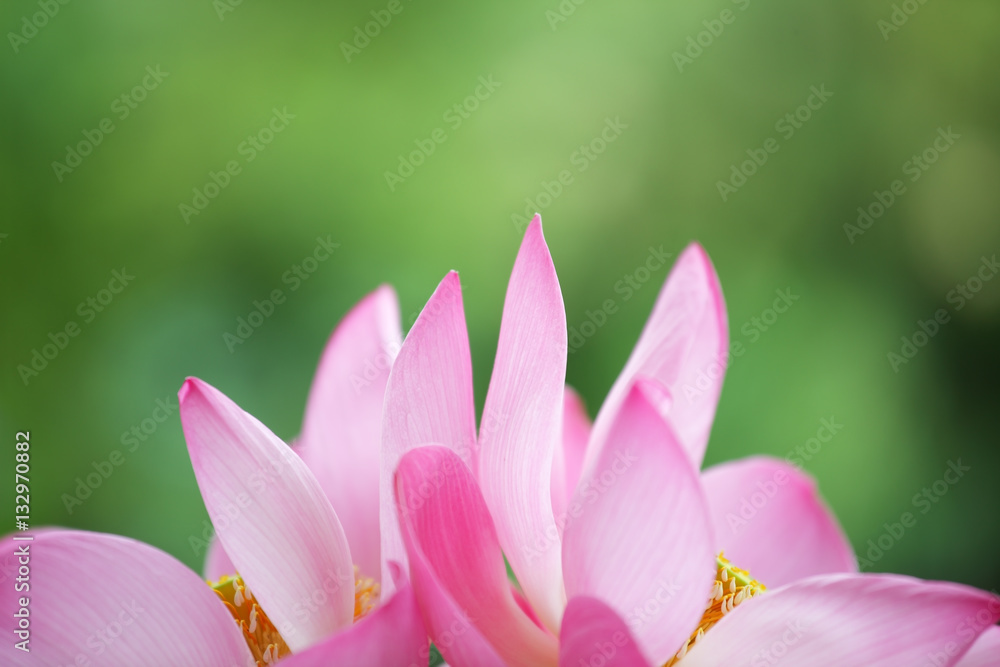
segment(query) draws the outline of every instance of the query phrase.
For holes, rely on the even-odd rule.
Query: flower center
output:
[[[355,596],[354,621],[356,622],[367,614],[378,605],[380,593],[380,585],[371,578],[360,576],[359,569],[356,565],[354,568],[355,580]]]
[[[226,606],[240,628],[244,638],[258,666],[269,665],[290,654],[290,650],[276,628],[258,604],[238,574],[232,577],[224,576],[214,583],[209,584]]]
[[[662,667],[670,667],[678,663],[687,653],[694,644],[701,640],[705,633],[727,614],[746,600],[757,596],[766,591],[766,587],[752,578],[748,572],[734,566],[720,553],[717,559],[717,576],[704,613],[698,627],[673,658]]]
[[[258,666],[262,667],[272,664],[292,653],[277,629],[261,608],[240,576],[237,574],[231,577],[225,575],[216,582],[207,582],[227,608],[241,630],[244,638]],[[355,565],[355,593],[354,618],[355,622],[366,615],[377,605],[381,586],[372,579],[360,576],[359,569]]]

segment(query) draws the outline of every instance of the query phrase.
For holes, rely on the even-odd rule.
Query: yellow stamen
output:
[[[766,591],[766,587],[752,578],[748,572],[734,566],[720,553],[717,559],[717,576],[703,616],[697,628],[673,658],[662,667],[671,667],[679,662],[696,643],[701,640],[705,633],[727,614],[746,600],[757,596]]]
[[[377,605],[380,593],[380,585],[371,578],[361,576],[358,567],[354,566],[355,580],[355,597],[354,618],[355,622],[369,613]]]
[[[260,606],[240,576],[237,574],[233,576],[223,576],[216,582],[207,582],[227,608],[240,628],[258,667],[270,665],[287,656],[291,651],[277,629]],[[373,579],[361,576],[358,567],[354,566],[355,594],[354,617],[355,622],[366,615],[377,606],[381,587]]]
[[[244,638],[258,666],[262,667],[290,654],[290,650],[278,631],[259,605],[238,574],[232,577],[224,576],[216,582],[208,582],[227,608],[241,630]]]

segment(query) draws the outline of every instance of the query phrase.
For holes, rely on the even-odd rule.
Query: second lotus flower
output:
[[[5,644],[3,664],[106,664],[126,667],[175,665],[246,666],[280,663],[294,667],[331,663],[369,666],[427,664],[428,641],[406,572],[380,555],[379,520],[379,448],[383,394],[389,369],[401,335],[395,294],[383,287],[359,304],[336,330],[324,354],[311,391],[304,426],[295,452],[218,390],[198,379],[187,379],[179,393],[181,418],[195,475],[219,540],[211,546],[205,572],[212,586],[168,554],[141,542],[107,534],[53,529],[42,531],[28,544],[31,551],[32,650],[28,654]],[[2,587],[0,610],[10,619],[18,604],[12,585]],[[393,594],[378,593],[383,572],[392,579]]]

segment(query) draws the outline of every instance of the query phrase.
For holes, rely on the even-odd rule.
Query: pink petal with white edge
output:
[[[0,592],[0,608],[7,627],[0,660],[4,665],[82,665],[87,664],[143,666],[212,664],[227,667],[245,667],[255,663],[233,618],[208,585],[175,558],[151,546],[124,537],[79,531],[51,530],[34,533],[34,541],[14,542],[9,535],[2,540],[6,552],[27,548],[30,570],[30,591],[15,592],[12,579],[4,583]],[[29,598],[30,653],[15,649],[16,635],[11,633],[20,597]]]
[[[282,667],[325,667],[329,665],[342,665],[354,667],[398,667],[425,666],[429,658],[429,646],[412,587],[396,565],[394,577],[396,592],[391,599],[354,625],[303,652],[288,657],[281,661]]]
[[[621,617],[613,610],[598,599],[580,595],[570,600],[564,614],[560,638],[559,667],[577,667],[597,664],[606,667],[645,667],[649,665]]]
[[[679,257],[660,293],[653,310],[629,359],[605,400],[595,422],[593,435],[588,451],[586,465],[591,465],[598,455],[604,439],[635,377],[640,375],[657,380],[666,388],[668,397],[659,407],[667,415],[696,468],[701,466],[725,373],[729,343],[727,315],[719,281],[709,258],[701,246],[693,242]]]
[[[934,664],[943,667],[954,665],[981,632],[1000,617],[1000,598],[959,584],[923,581],[900,576],[838,574],[809,578],[748,600],[709,630],[684,658],[683,667],[712,667],[741,664],[773,664],[779,659],[781,667],[841,667],[848,664],[881,667]],[[987,621],[976,628],[969,623],[982,611]],[[941,662],[931,662],[929,656],[942,653]]]
[[[553,457],[551,489],[553,511],[561,534],[566,518],[566,511],[580,477],[585,453],[590,434],[591,424],[583,403],[578,394],[567,385],[564,394],[562,444],[557,447]]]
[[[479,437],[480,462],[478,472],[480,487],[494,520],[500,544],[524,594],[546,627],[557,632],[565,599],[562,584],[561,560],[550,486],[554,450],[561,447],[567,344],[565,311],[556,272],[543,235],[540,217],[536,215],[527,229],[511,275],[506,296],[494,369],[484,407]],[[549,535],[554,547],[537,553],[524,549]]]
[[[212,581],[216,581],[225,576],[232,576],[236,573],[236,569],[217,536],[212,536],[207,550],[203,576],[207,580]]]
[[[959,667],[995,667],[1000,661],[1000,627],[990,626],[976,640],[971,648],[955,665]],[[967,626],[972,630],[979,622],[974,620]],[[944,654],[948,655],[947,649]]]
[[[428,446],[412,450],[402,457],[396,478],[396,496],[407,549],[410,556],[411,575],[426,627],[435,644],[449,663],[459,665],[501,664],[516,665],[555,665],[557,660],[557,642],[555,637],[537,626],[519,607],[511,591],[497,535],[483,497],[470,470],[452,450],[439,446]]]
[[[321,487],[304,462],[260,422],[242,410],[218,390],[197,379],[189,378],[179,392],[181,420],[197,481],[218,536],[236,568],[294,653],[353,623],[354,597],[354,573],[345,533]],[[302,608],[311,606],[316,591],[325,592],[328,602],[314,613],[302,614]]]
[[[400,459],[407,450],[429,442],[440,443],[458,452],[466,462],[475,465],[476,433],[471,361],[458,273],[450,272],[441,282],[411,328],[396,359],[387,384],[383,416],[380,489],[380,527],[383,564],[391,559],[406,566],[406,555],[396,515],[394,496],[394,475]],[[391,578],[383,566],[382,583],[385,595],[392,592]]]
[[[386,385],[392,363],[401,345],[401,333],[398,302],[392,287],[382,286],[369,295],[349,312],[331,336],[321,359],[311,388],[302,431],[295,450],[301,456],[322,486],[344,528],[354,562],[363,574],[378,581],[381,577],[379,518],[380,507],[379,488],[382,414]]]
[[[813,479],[785,461],[763,457],[755,457],[714,466],[702,473],[702,485],[708,500],[719,551],[724,551],[727,559],[770,588],[775,588],[809,576],[857,571],[857,564],[850,544],[832,513],[820,497]]]
[[[565,529],[562,553],[566,590],[570,600],[581,594],[598,598],[615,610],[626,621],[648,661],[659,666],[672,656],[696,628],[711,592],[715,570],[714,536],[697,474],[679,440],[656,409],[658,386],[654,381],[639,379],[625,400],[610,431],[606,445],[591,476],[585,472],[569,509],[569,521]]]

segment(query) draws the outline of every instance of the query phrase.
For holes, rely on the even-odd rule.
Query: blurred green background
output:
[[[594,413],[634,344],[667,270],[661,269],[626,302],[614,285],[646,261],[651,246],[676,255],[693,238],[705,245],[722,279],[733,337],[746,346],[729,370],[708,453],[708,464],[760,452],[782,456],[815,436],[824,417],[844,427],[806,462],[861,556],[907,510],[918,522],[869,568],[1000,588],[998,401],[1000,280],[987,282],[959,311],[947,295],[1000,249],[1000,4],[986,0],[925,3],[890,33],[891,2],[562,2],[241,2],[71,2],[25,27],[42,8],[35,0],[9,0],[0,7],[0,69],[2,340],[2,475],[10,478],[15,430],[32,431],[32,525],[55,524],[130,535],[161,547],[197,569],[202,559],[190,545],[206,518],[175,413],[131,452],[120,443],[124,432],[152,417],[158,399],[173,402],[184,376],[197,375],[220,388],[286,440],[296,435],[316,361],[332,328],[352,304],[383,281],[396,286],[407,326],[448,269],[462,273],[479,406],[486,394],[507,280],[520,241],[519,218],[539,208],[561,280],[570,326],[578,326],[609,297],[621,308],[570,357],[568,375]],[[246,341],[230,351],[222,337],[277,287],[289,297]],[[124,452],[124,464],[70,514],[61,498],[116,449]],[[942,307],[950,318],[916,355],[894,371],[887,357]],[[771,136],[780,148],[724,202],[717,185]],[[82,330],[38,375],[23,379],[18,370],[72,319]],[[292,292],[282,277],[327,237],[341,246]],[[844,231],[896,178],[907,188],[862,235]],[[959,136],[915,182],[903,169],[948,126]],[[971,469],[922,514],[913,499],[959,460]],[[122,267],[136,278],[90,321],[77,305],[98,294]],[[401,183],[385,177],[438,128],[445,139]],[[196,216],[180,211],[232,160],[239,171]],[[812,85],[833,93],[790,137],[778,122],[808,101]],[[801,297],[765,331],[755,324],[781,289]],[[269,125],[275,109],[295,116],[261,151],[243,143]],[[68,172],[67,154],[107,119],[114,128]],[[573,180],[554,198],[543,194],[565,169]],[[624,126],[605,147],[597,141],[608,119]],[[386,23],[366,42],[357,33],[379,18]],[[3,483],[4,507],[14,505],[10,484]]]

